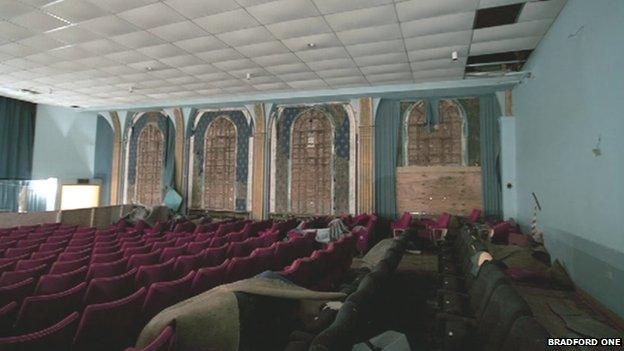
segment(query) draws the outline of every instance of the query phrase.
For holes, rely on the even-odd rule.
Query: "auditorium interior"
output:
[[[0,0],[0,351],[379,351],[440,350],[455,351],[624,350],[624,230],[618,219],[624,212],[624,118],[620,104],[624,99],[624,0]]]

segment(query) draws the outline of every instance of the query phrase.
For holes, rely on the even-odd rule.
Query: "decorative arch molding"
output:
[[[167,188],[174,186],[175,152],[175,126],[172,120],[161,111],[152,111],[150,112],[130,112],[127,117],[125,127],[123,145],[124,150],[123,173],[123,199],[124,203],[136,203],[140,199],[137,196],[137,176],[140,170],[138,166],[140,159],[139,139],[144,129],[148,127],[157,129],[162,134],[163,140],[162,154],[163,160],[161,170],[161,200],[163,199]],[[152,198],[159,198],[156,195]]]
[[[270,172],[270,191],[269,208],[270,212],[285,213],[289,212],[292,207],[290,201],[292,160],[291,156],[292,137],[291,139],[292,127],[296,118],[306,111],[312,109],[320,111],[329,118],[333,126],[332,165],[333,173],[332,180],[332,203],[331,214],[351,213],[355,212],[356,201],[355,192],[356,187],[355,172],[355,134],[356,118],[354,109],[347,103],[340,103],[309,104],[295,105],[285,105],[274,107],[269,119],[268,130],[270,134],[271,153]]]
[[[228,210],[240,212],[249,211],[251,207],[251,180],[253,156],[250,151],[253,146],[253,133],[254,127],[253,120],[247,110],[243,108],[232,108],[234,109],[200,110],[196,111],[191,117],[187,131],[188,148],[189,152],[188,163],[188,180],[189,208],[205,208],[203,198],[204,192],[206,145],[205,139],[209,130],[210,125],[216,120],[220,118],[228,119],[236,128],[236,145],[235,158],[236,162],[235,179],[235,196],[234,207]]]
[[[468,165],[468,149],[467,140],[468,126],[467,115],[461,103],[455,99],[434,99],[432,100],[419,100],[402,103],[401,140],[401,161],[404,166],[415,165]],[[418,157],[417,153],[430,147],[440,148],[441,157],[445,158],[446,154],[458,153],[457,158],[452,160],[445,159],[435,160],[430,162]],[[429,142],[433,145],[418,145],[420,136],[435,138]],[[436,119],[429,115],[434,107],[437,111]],[[447,141],[444,146],[435,144],[438,139]],[[456,116],[452,115],[452,108],[457,110]],[[437,105],[433,107],[426,106],[431,103]]]

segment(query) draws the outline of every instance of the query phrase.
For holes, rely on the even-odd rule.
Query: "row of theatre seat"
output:
[[[403,235],[393,242],[376,265],[357,283],[357,287],[347,297],[337,313],[332,323],[311,339],[298,337],[301,333],[291,333],[291,342],[287,345],[286,350],[292,351],[305,349],[311,351],[351,350],[354,344],[362,339],[368,328],[362,326],[372,325],[375,315],[373,311],[377,308],[383,308],[387,284],[394,274],[412,237],[410,235]],[[370,349],[377,349],[374,345],[370,344]]]
[[[321,283],[331,283],[328,276],[338,279],[348,271],[354,254],[356,250],[357,237],[353,235],[345,235],[337,241],[317,250],[313,251],[311,255],[299,258],[289,266],[278,273],[283,277],[302,286],[311,287],[318,286],[318,280],[321,275],[326,275],[325,279],[321,279]],[[175,350],[175,325],[171,325],[164,328],[148,345],[141,349],[129,347],[124,351],[171,351]],[[310,240],[314,237],[310,235],[303,240]]]
[[[439,288],[436,300],[432,301],[436,314],[438,340],[445,350],[496,350],[515,351],[542,350],[546,348],[549,333],[545,329],[533,316],[529,306],[502,270],[487,252],[487,248],[478,237],[478,230],[468,223],[453,237],[448,236],[439,255]]]
[[[65,350],[116,350],[132,342],[140,325],[166,307],[217,285],[250,277],[265,270],[279,270],[290,265],[283,275],[300,277],[297,258],[309,256],[318,246],[313,237],[302,237],[283,242],[279,241],[289,229],[297,225],[293,221],[276,223],[258,234],[258,228],[268,225],[253,221],[256,230],[245,230],[250,222],[241,225],[238,221],[223,224],[230,228],[242,229],[228,234],[220,228],[207,234],[200,231],[163,233],[149,228],[114,228],[98,231],[92,228],[61,227],[57,224],[0,231],[0,245],[5,245],[0,262],[4,270],[0,278],[0,328],[5,334],[22,335],[0,337],[0,350],[26,349]],[[329,258],[336,259],[336,254],[320,254],[322,263]],[[326,248],[330,251],[342,252],[344,244]],[[33,239],[46,239],[35,244]]]

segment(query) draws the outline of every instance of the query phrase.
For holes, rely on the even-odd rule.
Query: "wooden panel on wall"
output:
[[[359,180],[358,185],[359,189],[358,208],[358,213],[371,213],[374,209],[374,134],[373,107],[372,98],[362,98],[360,101],[360,115],[359,138]]]
[[[418,166],[397,167],[397,205],[399,213],[406,211],[437,215],[443,212],[460,215],[468,215],[473,208],[482,208],[481,173],[481,167],[441,166],[422,167]]]
[[[105,206],[94,208],[93,218],[91,226],[95,227],[99,229],[103,229],[107,228],[112,224],[120,218],[117,215],[120,211],[121,206]]]
[[[57,218],[60,212],[57,211],[51,211],[47,212],[38,212],[20,213],[8,212],[4,213],[0,213],[0,228],[7,228],[17,226],[34,225],[44,223],[52,223],[57,222]]]
[[[93,222],[93,218],[94,208],[86,208],[84,209],[62,210],[59,216],[60,222],[66,225],[77,225],[80,227],[90,227]]]
[[[266,139],[265,116],[264,106],[261,104],[256,104],[254,107],[255,117],[256,115],[255,126],[253,137],[253,159],[252,170],[253,180],[251,185],[252,189],[252,195],[251,218],[258,220],[264,219],[266,215],[264,209],[264,192],[267,190],[265,186],[265,160],[266,154],[265,145]]]

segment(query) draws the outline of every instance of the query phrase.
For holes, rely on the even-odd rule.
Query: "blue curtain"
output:
[[[497,217],[502,217],[502,196],[501,179],[499,166],[500,148],[500,136],[498,119],[501,115],[500,107],[497,99],[494,94],[481,96],[479,99],[480,123],[480,141],[482,169],[482,179],[483,205],[486,216]]]
[[[0,96],[0,179],[28,179],[31,177],[34,137],[35,127],[36,105],[32,103],[17,100]]]
[[[165,163],[164,184],[167,189],[175,189],[175,143],[176,131],[173,122],[170,118],[166,116],[166,127],[164,131],[166,138]]]
[[[396,189],[396,170],[399,151],[399,132],[401,123],[400,108],[400,102],[396,100],[382,99],[379,104],[377,111],[375,122],[375,207],[378,214],[382,217],[392,219],[397,218]]]
[[[94,177],[102,180],[102,199],[101,203],[104,205],[109,205],[110,201],[112,169],[114,134],[112,127],[105,117],[98,115],[97,120],[94,165]]]

